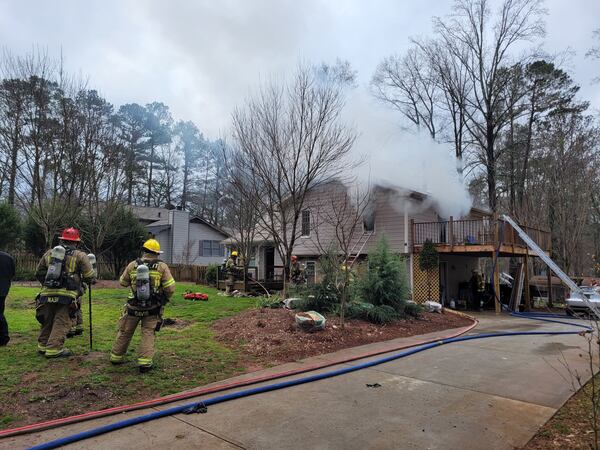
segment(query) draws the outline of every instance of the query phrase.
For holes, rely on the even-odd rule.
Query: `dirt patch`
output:
[[[299,330],[295,323],[293,311],[282,309],[263,309],[249,310],[234,316],[219,320],[212,327],[216,334],[216,338],[230,347],[242,351],[256,370],[256,365],[271,366],[360,345],[433,332],[441,330],[466,326],[473,322],[469,319],[452,314],[424,313],[421,319],[401,321],[382,326],[359,320],[347,320],[345,329],[340,328],[339,317],[329,317],[324,330],[313,333],[309,333]]]
[[[182,330],[190,326],[193,322],[193,321],[176,318],[164,318],[163,322],[162,327],[167,328],[171,328],[177,330]]]

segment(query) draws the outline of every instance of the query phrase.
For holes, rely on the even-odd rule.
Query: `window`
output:
[[[224,245],[221,244],[220,241],[210,240],[201,240],[199,243],[199,256],[214,257],[224,257],[225,253]]]
[[[306,262],[305,271],[305,276],[308,284],[315,284],[316,280],[316,265],[314,261],[308,261]]]
[[[372,212],[371,214],[363,216],[363,232],[366,233],[370,233],[375,231],[375,216]]]
[[[311,229],[310,231],[311,226],[310,221],[310,210],[304,210],[302,211],[301,222],[301,236],[305,237],[309,237],[310,235]]]

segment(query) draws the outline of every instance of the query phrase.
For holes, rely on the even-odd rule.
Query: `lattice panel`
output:
[[[413,300],[418,303],[422,303],[428,300],[428,274],[420,269],[419,264],[419,254],[413,254]],[[435,301],[439,301],[440,296],[439,287],[439,265],[438,268],[431,271],[429,275],[429,279],[431,283],[431,300]]]

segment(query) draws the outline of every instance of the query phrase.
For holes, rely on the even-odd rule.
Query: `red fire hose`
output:
[[[4,430],[0,430],[0,438],[35,432],[70,424],[140,409],[162,405],[173,402],[231,389],[304,373],[332,366],[346,363],[404,349],[459,336],[473,329],[479,322],[475,319],[468,316],[474,323],[446,336],[430,340],[425,340],[388,349],[369,352],[360,355],[332,361],[327,361],[278,373],[254,377],[249,379],[236,381],[192,391],[184,392],[128,405],[120,406],[47,421]]]

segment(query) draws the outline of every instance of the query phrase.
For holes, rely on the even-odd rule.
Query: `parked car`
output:
[[[581,297],[584,296],[587,301],[597,306],[598,310],[600,310],[600,294],[596,287],[585,286],[581,286],[581,293],[572,292],[568,299],[566,301],[566,311],[568,315],[585,314],[590,314],[590,309],[587,302]]]

